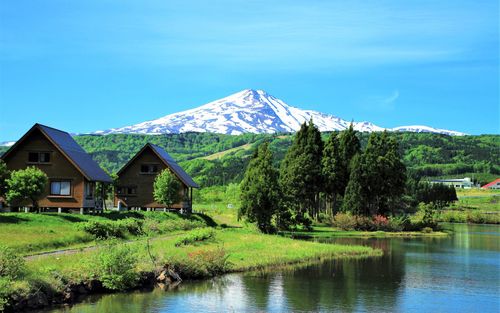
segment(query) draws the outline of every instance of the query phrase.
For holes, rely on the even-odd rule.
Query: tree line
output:
[[[386,132],[375,132],[370,134],[366,145],[363,150],[358,135],[351,125],[348,129],[339,133],[333,131],[324,142],[318,129],[312,121],[302,124],[278,168],[268,142],[264,142],[255,150],[247,167],[241,185],[241,204],[239,216],[256,223],[260,230],[268,233],[277,230],[283,230],[298,225],[307,228],[322,214],[332,216],[338,212],[350,212],[357,215],[369,216],[380,215],[396,215],[411,211],[420,202],[433,203],[442,198],[444,202],[456,199],[456,192],[445,186],[435,187],[412,177],[408,178],[407,170],[403,162],[397,140]],[[408,189],[408,182],[413,187]]]

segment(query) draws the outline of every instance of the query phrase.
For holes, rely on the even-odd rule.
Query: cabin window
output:
[[[146,174],[153,174],[158,173],[159,166],[156,164],[142,164],[140,169],[141,173]]]
[[[137,187],[133,186],[129,186],[127,187],[117,187],[117,193],[118,195],[127,196],[135,196],[137,193]]]
[[[48,152],[29,152],[28,157],[28,162],[31,163],[49,163],[50,161],[50,153]]]
[[[94,197],[94,184],[90,182],[86,182],[85,187],[85,194],[86,198],[91,199]]]
[[[71,182],[69,181],[52,181],[50,186],[51,190],[50,191],[51,195],[56,195],[67,196],[71,195]]]

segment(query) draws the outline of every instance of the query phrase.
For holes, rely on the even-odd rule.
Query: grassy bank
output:
[[[178,244],[187,234],[179,234],[166,238],[151,241],[149,247],[145,240],[126,243],[127,255],[133,254],[135,259],[131,275],[139,277],[150,276],[166,265],[174,265],[176,270],[186,278],[210,276],[223,273],[252,270],[325,259],[376,256],[381,255],[381,251],[361,246],[347,246],[295,240],[278,236],[264,235],[248,229],[230,229],[216,229],[211,236],[190,236],[190,238],[198,238],[181,245]],[[111,250],[108,245],[102,248],[90,251],[84,251],[74,254],[47,256],[27,261],[25,274],[21,277],[10,281],[3,289],[0,283],[0,296],[12,303],[22,299],[27,299],[38,293],[42,292],[47,305],[58,301],[52,299],[61,299],[70,286],[90,284],[90,282],[104,280],[100,269],[103,265],[102,257],[108,258]],[[126,288],[134,288],[144,284],[144,280],[136,279]]]
[[[95,236],[84,230],[81,225],[88,222],[101,223],[112,225],[125,220],[129,222],[133,221],[140,224],[145,231],[161,234],[172,231],[189,229],[213,225],[213,221],[202,215],[184,216],[176,213],[154,212],[106,212],[99,215],[60,214],[52,213],[37,214],[33,213],[0,213],[0,244],[11,248],[15,251],[24,255],[57,249],[82,247],[94,244]],[[138,234],[124,231],[122,235],[123,239],[128,240],[136,238]]]

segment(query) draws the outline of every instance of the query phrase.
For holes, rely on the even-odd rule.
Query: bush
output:
[[[386,217],[382,215],[375,215],[372,220],[373,226],[375,230],[385,230],[390,231],[389,226],[389,219]]]
[[[10,280],[9,279],[0,277],[0,312],[3,312],[8,302],[8,298],[11,293],[12,293]]]
[[[118,221],[119,227],[120,229],[125,230],[132,235],[137,236],[143,235],[144,234],[143,227],[144,223],[143,221],[131,218],[126,218],[126,219]]]
[[[432,233],[433,231],[434,230],[430,227],[424,227],[422,230],[423,233]]]
[[[111,244],[106,246],[107,247],[98,252],[95,263],[97,279],[101,281],[104,287],[113,290],[125,290],[129,288],[134,287],[139,277],[135,270],[138,260],[136,252],[131,249],[130,246],[122,244],[121,245]]]
[[[127,228],[125,227],[118,222],[106,221],[90,221],[86,222],[80,223],[79,222],[78,227],[84,231],[92,235],[97,239],[121,238],[125,238],[123,230]]]
[[[357,224],[356,217],[349,213],[338,213],[333,217],[332,224],[332,225],[339,228],[343,230],[353,230],[356,228]]]
[[[197,279],[212,277],[228,272],[231,266],[231,263],[227,261],[229,256],[222,247],[214,250],[197,250],[188,254],[188,258],[174,258],[169,261],[169,265],[174,267],[174,268],[182,278]]]
[[[185,235],[177,239],[174,246],[178,247],[182,245],[186,245],[193,244],[196,242],[207,241],[205,240],[213,239],[215,236],[215,231],[211,228],[201,228],[203,229],[198,229],[191,231]]]
[[[20,278],[26,271],[24,259],[20,256],[15,253],[12,249],[4,246],[0,246],[0,278],[5,278],[13,280]]]

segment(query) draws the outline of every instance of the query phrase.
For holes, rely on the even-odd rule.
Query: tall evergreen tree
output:
[[[249,221],[256,222],[259,229],[265,233],[270,233],[274,231],[272,223],[273,217],[280,214],[280,194],[278,182],[278,172],[273,166],[273,157],[272,153],[269,149],[269,145],[266,141],[258,147],[254,153],[245,173],[244,178],[241,184],[241,205],[239,215],[247,217]]]
[[[336,205],[337,195],[343,193],[343,186],[342,182],[346,180],[343,176],[346,172],[343,167],[343,162],[340,151],[340,143],[338,133],[332,132],[329,137],[323,150],[322,167],[322,171],[324,190],[327,197],[328,208],[332,215]]]
[[[387,132],[379,133],[374,132],[370,135],[366,149],[357,161],[352,163],[352,169],[349,184],[354,186],[349,187],[349,199],[346,199],[345,209],[351,209],[363,212],[363,214],[381,214],[394,213],[395,209],[401,204],[400,200],[405,190],[406,180],[406,169],[400,158],[398,148],[397,142],[389,137]],[[353,197],[353,190],[358,190],[361,187],[363,197]],[[354,204],[353,201],[362,200],[363,203]],[[346,192],[346,198],[348,198],[347,191]]]
[[[282,163],[280,173],[280,185],[286,198],[287,205],[294,211],[297,221],[305,225],[307,222],[303,215],[307,212],[312,216],[316,216],[318,212],[319,202],[319,194],[322,188],[322,176],[321,163],[323,144],[320,132],[311,119],[310,124],[304,123],[297,134]]]
[[[343,211],[349,211],[355,214],[367,215],[369,214],[367,194],[366,183],[365,171],[363,161],[364,163],[364,158],[362,154],[356,154],[352,160],[352,169],[348,183],[345,191],[344,200],[342,203],[342,207]]]
[[[338,175],[339,181],[339,194],[343,196],[348,183],[352,166],[351,162],[353,158],[356,154],[360,153],[361,149],[360,142],[353,127],[353,124],[351,123],[348,129],[341,132],[339,140],[339,149],[340,157],[343,163],[339,170],[343,171]]]

